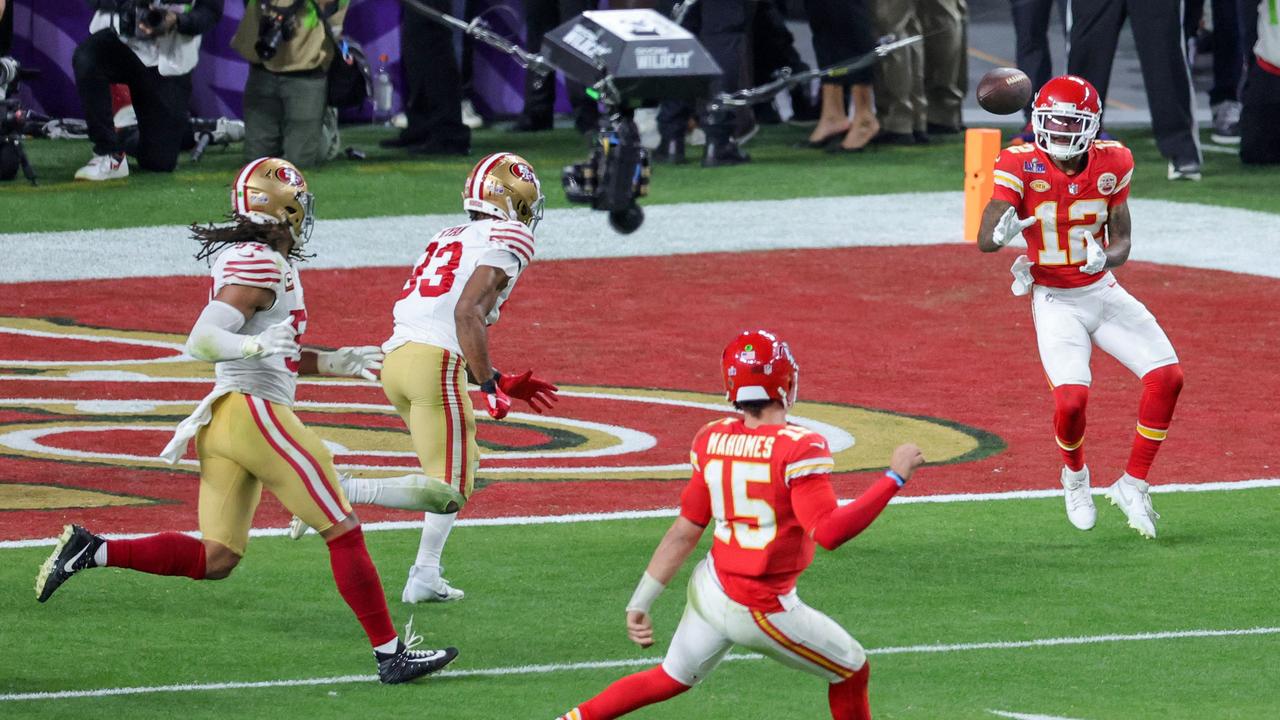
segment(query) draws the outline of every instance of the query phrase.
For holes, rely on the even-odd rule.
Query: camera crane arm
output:
[[[468,22],[433,8],[418,0],[399,0],[404,6],[438,23],[461,31],[465,34],[509,56],[522,67],[536,74],[535,82],[539,86],[557,70],[540,53],[532,53],[502,37],[492,30],[482,18],[478,17]]]
[[[869,67],[891,52],[918,42],[922,39],[922,35],[914,35],[898,40],[882,38],[881,43],[869,53],[821,69],[817,69],[795,74],[788,68],[781,69],[774,80],[759,86],[742,90],[732,93],[722,93],[711,101],[710,107],[713,111],[728,107],[745,107],[771,100],[778,92],[820,78],[839,77]]]

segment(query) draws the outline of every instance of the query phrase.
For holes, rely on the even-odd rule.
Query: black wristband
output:
[[[501,375],[499,371],[495,370],[491,378],[481,383],[480,386],[481,391],[488,394],[494,394],[497,390],[497,382]]]

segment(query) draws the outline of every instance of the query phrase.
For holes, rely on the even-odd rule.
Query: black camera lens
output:
[[[150,8],[145,15],[143,21],[148,27],[155,29],[162,27],[168,15],[168,11],[161,8]]]

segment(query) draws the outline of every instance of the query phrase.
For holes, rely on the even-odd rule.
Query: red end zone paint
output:
[[[1009,253],[986,257],[963,245],[681,256],[537,263],[529,271],[492,336],[495,362],[508,371],[529,369],[561,383],[719,391],[718,358],[724,343],[742,328],[767,327],[790,341],[802,369],[801,397],[947,419],[996,433],[1009,449],[989,459],[922,470],[908,493],[983,492],[1055,486],[1059,464],[1051,429],[1052,400],[1040,369],[1027,301],[1007,294]],[[1157,315],[1181,355],[1187,380],[1167,443],[1153,468],[1152,482],[1200,482],[1274,476],[1274,339],[1280,336],[1280,282],[1265,278],[1135,263],[1117,272],[1122,283]],[[191,474],[92,466],[0,457],[0,481],[61,484],[157,498],[167,504],[149,507],[7,512],[0,539],[51,535],[65,520],[82,520],[105,532],[194,527],[197,484]],[[64,317],[80,324],[185,334],[207,294],[207,282],[199,278],[12,284],[0,296],[0,315]],[[403,281],[404,267],[339,271],[305,271],[311,323],[307,341],[328,346],[380,343],[390,331],[390,307]],[[671,506],[678,500],[679,481],[506,482],[491,477],[463,514],[470,516],[550,514]],[[1131,440],[1141,384],[1112,359],[1096,353],[1085,454],[1099,486],[1121,473]],[[190,384],[0,382],[0,397],[197,398],[206,387]],[[685,461],[689,439],[705,413],[673,417],[657,448],[670,464]],[[282,526],[288,516],[265,496],[256,525]],[[354,402],[382,402],[376,388],[325,389]],[[871,480],[872,473],[838,477],[837,490],[848,496]],[[365,520],[414,516],[361,507]],[[537,438],[511,431],[502,441],[517,445]],[[25,412],[0,415],[11,423],[31,417]],[[391,417],[377,419],[376,426],[397,427]],[[298,398],[315,399],[304,385]]]

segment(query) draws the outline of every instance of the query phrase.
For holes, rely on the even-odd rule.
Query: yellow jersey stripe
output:
[[[1122,189],[1128,186],[1132,178],[1133,170],[1131,169],[1120,181],[1117,185],[1116,190]]]
[[[997,176],[994,180],[994,184],[1001,186],[1014,191],[1021,197],[1023,194],[1023,188],[1012,184],[1005,180]]]
[[[997,181],[1004,180],[1012,188],[1019,191],[1023,189],[1024,185],[1023,181],[1019,178],[1011,173],[1001,170],[994,171],[994,176]]]
[[[786,478],[792,478],[800,475],[811,474],[815,472],[828,472],[834,468],[834,461],[829,458],[821,458],[789,464],[786,468],[785,473]]]

